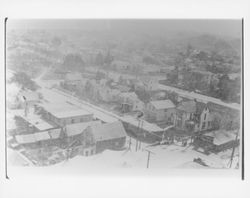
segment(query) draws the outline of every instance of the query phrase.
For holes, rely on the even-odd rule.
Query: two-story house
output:
[[[170,100],[159,100],[157,101],[151,101],[147,104],[146,109],[146,114],[148,119],[150,120],[154,120],[158,122],[160,122],[165,121],[170,123],[174,123],[175,119],[176,110],[175,107],[176,107],[172,101]]]

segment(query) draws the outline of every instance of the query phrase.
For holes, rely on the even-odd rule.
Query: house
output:
[[[149,120],[154,120],[158,122],[163,121],[170,122],[168,123],[173,123],[175,119],[175,112],[176,114],[175,106],[171,100],[159,100],[157,101],[152,101],[147,104],[146,109],[146,113]]]
[[[78,123],[83,122],[88,122],[93,120],[93,114],[85,110],[73,105],[65,103],[60,104],[60,103],[55,104],[49,103],[51,104],[41,104],[41,105],[37,107],[37,111],[46,119],[62,127],[68,124]]]
[[[135,92],[123,92],[125,93],[120,93],[119,95],[120,101],[122,105],[122,108],[124,112],[132,111],[136,111],[138,110],[142,111],[144,108],[144,103],[140,100]]]
[[[84,147],[85,147],[83,155],[88,156],[97,153],[103,152],[103,151],[108,149],[117,150],[123,149],[125,145],[126,140],[126,136],[127,136],[124,128],[121,122],[117,120],[117,122],[103,124],[101,125],[94,125],[89,127],[84,131],[83,135]]]
[[[196,100],[196,107],[195,120],[197,123],[195,131],[204,131],[212,128],[212,121],[213,119],[207,104],[201,102],[197,102]]]
[[[205,103],[198,102],[194,100],[187,100],[189,101],[184,101],[180,102],[176,109],[176,115],[175,126],[180,129],[185,130],[187,130],[195,132],[200,131],[204,131],[212,128],[212,116],[208,107]]]
[[[83,145],[84,138],[83,137],[83,133],[88,127],[96,125],[101,125],[101,121],[89,121],[91,122],[86,122],[71,124],[65,126],[63,130],[65,136],[64,137],[66,141],[68,146],[71,145],[75,143],[75,141],[78,141],[79,145]],[[78,151],[75,150],[74,152],[80,154],[82,154],[85,147],[80,147],[82,146],[78,147],[77,148]]]
[[[226,150],[234,147],[239,145],[239,140],[237,137],[237,131],[230,131],[222,130],[218,130],[216,131],[212,131],[196,137],[194,140],[194,144],[196,147],[200,147],[204,149],[205,152],[218,152]]]
[[[189,129],[194,130],[195,124],[194,120],[194,116],[196,112],[196,102],[192,100],[190,101],[184,101],[179,104],[176,109],[176,113],[175,126],[177,128],[185,130],[185,129]]]

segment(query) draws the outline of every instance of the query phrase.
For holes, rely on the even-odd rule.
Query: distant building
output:
[[[85,149],[83,155],[87,156],[93,154],[103,152],[103,151],[108,149],[115,150],[119,150],[124,148],[126,140],[126,136],[127,136],[124,128],[121,122],[117,121],[117,122],[110,123],[99,125],[97,125],[91,126],[86,129],[83,134],[83,138],[84,144],[86,148],[92,148],[89,150],[90,149]]]
[[[188,125],[192,125],[190,126],[194,131],[195,124],[194,120],[194,116],[196,112],[196,105],[195,101],[183,101],[177,106],[176,111],[176,116],[175,125],[177,128],[182,129],[184,130],[188,128]]]
[[[73,105],[67,104],[43,104],[38,107],[39,110],[38,110],[43,116],[43,117],[52,122],[55,123],[60,126],[64,126],[70,124],[84,122],[88,122],[93,120],[93,114],[85,110],[80,108]]]
[[[147,104],[146,109],[147,116],[150,120],[161,121],[165,121],[171,123],[173,123],[175,119],[175,114],[176,112],[174,103],[170,100],[159,100],[157,101],[152,101]]]
[[[120,98],[120,101],[122,105],[122,108],[124,112],[140,110],[141,112],[144,108],[144,104],[138,97],[135,92],[127,92],[123,93],[120,93],[118,97]]]

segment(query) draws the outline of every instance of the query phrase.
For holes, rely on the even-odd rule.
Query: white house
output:
[[[157,121],[164,121],[173,123],[175,119],[175,112],[176,114],[175,106],[171,100],[160,100],[156,101],[152,101],[148,103],[146,109],[147,117],[150,119]]]

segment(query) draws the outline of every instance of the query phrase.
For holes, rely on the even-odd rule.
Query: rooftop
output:
[[[171,100],[160,100],[156,101],[152,101],[150,102],[155,108],[159,110],[162,109],[166,109],[175,108],[175,106]]]
[[[216,130],[218,131],[213,131],[205,134],[205,136],[213,137],[214,138],[213,143],[216,145],[220,145],[226,143],[230,141],[234,141],[236,138],[236,131],[232,131],[220,130]]]
[[[195,101],[185,101],[183,102],[179,105],[178,105],[177,109],[182,111],[190,113],[194,113],[196,110],[196,105]]]
[[[88,115],[93,114],[88,111],[70,104],[66,103],[59,104],[57,103],[48,103],[50,104],[45,104],[39,105],[42,107],[48,112],[55,116],[55,117],[60,118],[74,117],[77,116]]]
[[[67,136],[72,136],[80,134],[85,130],[88,126],[101,125],[101,121],[93,121],[91,122],[87,122],[81,123],[71,124],[66,126],[66,132]]]
[[[91,130],[93,134],[95,141],[99,141],[113,139],[124,137],[126,137],[126,133],[124,128],[121,122],[119,121],[116,122],[103,124],[101,125],[95,125],[91,126]]]
[[[37,129],[41,131],[53,128],[56,126],[52,125],[41,118],[40,115],[39,115],[32,113],[28,113],[27,117],[26,115],[25,117],[24,112],[23,110],[21,111],[16,111],[14,112],[16,116],[19,116],[27,122],[31,124],[33,126],[37,128]]]

